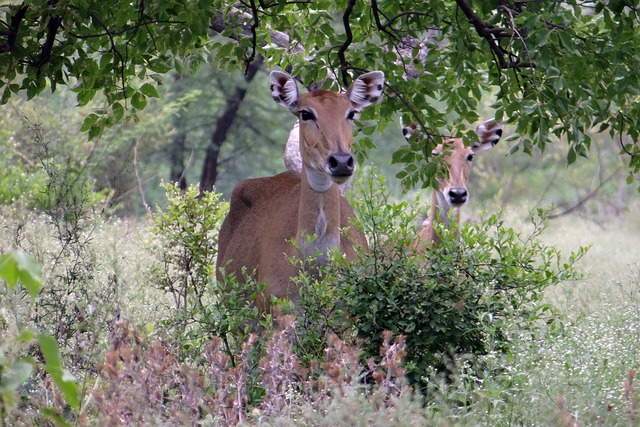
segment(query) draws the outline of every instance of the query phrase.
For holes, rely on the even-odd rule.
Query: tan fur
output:
[[[224,269],[224,274],[233,274],[242,282],[242,268],[266,288],[254,301],[261,314],[269,312],[272,297],[287,298],[298,304],[299,290],[291,280],[298,272],[298,268],[290,263],[288,256],[303,259],[318,254],[316,265],[306,267],[314,274],[317,263],[326,263],[326,251],[338,247],[349,261],[357,260],[354,245],[367,249],[366,237],[349,222],[354,215],[346,199],[341,195],[338,186],[350,178],[352,171],[336,173],[330,166],[332,156],[350,155],[352,143],[352,122],[348,114],[370,104],[361,100],[362,96],[381,96],[383,73],[376,72],[367,74],[356,80],[358,84],[354,95],[323,91],[317,91],[299,95],[291,77],[283,73],[275,72],[271,75],[273,100],[288,108],[300,119],[300,151],[302,159],[302,172],[288,171],[272,177],[243,180],[233,190],[229,212],[220,230],[217,266],[219,279],[223,278],[220,269]],[[330,184],[319,190],[318,183],[310,184],[308,172],[315,176],[318,182]],[[303,112],[313,112],[313,120],[303,120]],[[299,252],[292,243],[293,238],[300,247]],[[307,237],[317,236],[309,245]],[[341,229],[348,229],[346,237]]]
[[[428,248],[437,247],[442,242],[434,226],[436,222],[453,227],[455,234],[459,233],[460,211],[469,198],[467,186],[472,166],[472,160],[469,160],[469,156],[492,148],[498,141],[502,133],[502,126],[493,119],[480,124],[476,130],[479,137],[479,143],[475,143],[470,147],[466,147],[461,138],[448,138],[434,149],[433,155],[439,157],[446,163],[447,172],[444,176],[437,179],[438,185],[438,190],[433,190],[431,208],[428,220],[424,221],[422,226],[418,231],[418,236],[412,243],[411,247],[422,253]],[[452,190],[466,193],[464,200],[459,203],[451,203],[447,200],[447,196]]]
[[[306,213],[323,202],[328,213],[333,213],[328,220],[335,229],[337,224],[345,228],[349,227],[348,236],[339,235],[340,247],[348,260],[355,261],[357,256],[350,241],[364,248],[368,247],[364,235],[349,223],[354,213],[345,198],[340,195],[336,185],[312,206],[308,205],[301,211],[296,200],[308,199],[308,195],[301,194],[302,182],[299,173],[292,171],[287,171],[273,177],[247,180],[242,181],[237,185],[232,194],[230,211],[220,231],[219,239],[218,266],[224,266],[225,273],[239,273],[244,265],[249,273],[255,270],[255,280],[266,285],[263,293],[257,297],[256,304],[261,313],[269,310],[271,295],[280,298],[289,298],[295,302],[298,300],[298,290],[290,279],[298,273],[297,268],[287,261],[287,256],[300,256],[290,241],[297,236],[299,223],[293,219],[299,217],[304,229]],[[254,230],[262,230],[259,234]],[[264,215],[268,210],[269,216]]]

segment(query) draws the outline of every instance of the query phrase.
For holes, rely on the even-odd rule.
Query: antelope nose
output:
[[[461,204],[465,203],[468,197],[468,193],[466,189],[461,187],[454,187],[449,190],[449,197],[451,201],[452,204]]]
[[[355,167],[353,156],[350,154],[341,152],[337,152],[332,154],[328,157],[328,164],[330,172],[334,176],[351,176],[354,171],[354,165]]]

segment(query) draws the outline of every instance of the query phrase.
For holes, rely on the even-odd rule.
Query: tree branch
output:
[[[530,62],[512,61],[511,58],[512,54],[500,46],[499,39],[504,39],[510,37],[504,29],[495,27],[481,20],[471,7],[467,0],[456,0],[457,5],[467,18],[468,22],[472,24],[478,35],[485,39],[498,61],[499,67],[503,69],[535,68],[535,64]]]
[[[377,29],[387,34],[390,38],[394,38],[399,40],[401,38],[397,35],[388,30],[388,28],[391,24],[391,21],[387,20],[383,25],[380,19],[380,14],[382,14],[378,7],[377,0],[372,0],[371,3],[372,10]]]
[[[634,157],[636,154],[630,151],[629,150],[625,144],[624,144],[622,136],[624,131],[624,125],[625,119],[624,115],[620,112],[619,111],[619,115],[621,119],[620,123],[619,140],[620,145],[622,150],[630,157]]]
[[[28,7],[27,5],[23,4],[18,9],[11,19],[10,24],[8,27],[7,36],[7,42],[1,45],[0,46],[0,53],[8,52],[12,51],[15,46],[17,38],[18,31],[21,24],[26,14]]]
[[[561,212],[550,214],[547,218],[552,219],[557,218],[571,213],[583,206],[585,203],[597,195],[605,184],[611,180],[617,173],[621,169],[619,168],[610,175],[610,176],[605,179],[593,190],[588,194],[581,199],[572,206],[568,208]]]
[[[255,58],[257,49],[257,32],[256,30],[259,26],[259,22],[258,11],[254,0],[250,0],[252,19],[253,17],[253,22],[250,28],[251,34],[251,43],[252,49],[251,54],[245,61],[245,75],[249,73],[249,68]]]
[[[40,54],[36,63],[37,69],[37,74],[40,75],[43,66],[50,61],[54,43],[58,30],[61,26],[62,22],[62,17],[52,13],[47,24],[47,35]],[[54,10],[58,0],[53,0],[49,2],[49,6]]]
[[[353,41],[353,35],[350,26],[349,18],[353,10],[354,5],[356,0],[349,0],[346,8],[342,18],[345,31],[345,42],[341,45],[337,54],[340,62],[340,66],[342,79],[345,86],[349,86],[349,77],[347,72],[349,67],[345,57],[345,53],[347,49]]]

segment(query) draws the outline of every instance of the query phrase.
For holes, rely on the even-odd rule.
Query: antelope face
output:
[[[493,148],[498,142],[501,137],[503,128],[501,124],[494,120],[489,120],[480,124],[476,129],[478,140],[469,147],[465,146],[461,138],[447,138],[432,151],[432,156],[440,156],[447,166],[447,172],[444,176],[437,178],[438,186],[437,196],[439,206],[443,208],[455,208],[463,206],[469,200],[469,193],[467,189],[467,184],[475,154]],[[418,134],[416,124],[411,124],[407,126],[402,125],[403,135],[408,139]]]
[[[319,183],[327,178],[340,185],[348,180],[355,170],[355,163],[352,153],[353,131],[353,120],[358,118],[361,109],[375,102],[381,97],[385,74],[381,72],[371,72],[358,77],[345,94],[321,90],[300,95],[292,77],[285,73],[274,71],[271,75],[271,93],[275,101],[288,108],[300,121],[300,152],[305,171],[313,179],[309,180],[316,183],[318,188],[324,187]]]
[[[468,178],[471,171],[474,153],[471,147],[465,147],[461,139],[450,139],[439,145],[432,152],[432,156],[441,156],[447,167],[447,172],[444,176],[437,179],[439,190],[438,198],[441,206],[459,207],[465,204],[469,198],[467,187]]]
[[[314,91],[301,97],[296,113],[300,122],[300,152],[306,170],[325,174],[339,185],[351,177],[355,168],[355,163],[352,155],[353,129],[353,120],[358,117],[359,113],[345,95],[326,91]]]

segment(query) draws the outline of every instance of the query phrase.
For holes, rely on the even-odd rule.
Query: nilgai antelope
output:
[[[418,236],[411,246],[419,251],[423,251],[429,247],[437,247],[441,241],[434,225],[438,221],[446,226],[450,226],[450,213],[453,208],[454,231],[459,232],[460,208],[470,199],[467,184],[475,154],[493,148],[498,142],[502,134],[502,125],[494,120],[488,120],[478,126],[476,130],[479,140],[468,147],[464,145],[461,138],[447,138],[433,150],[432,155],[441,157],[446,164],[448,170],[445,175],[437,178],[438,188],[432,191],[432,200],[429,218],[422,223],[422,227],[418,231]],[[403,133],[408,139],[416,132],[413,126],[403,127]]]
[[[299,305],[299,289],[291,280],[298,272],[298,267],[289,262],[291,257],[302,259],[313,257],[316,264],[306,267],[313,272],[318,264],[326,263],[326,252],[338,247],[348,260],[356,260],[354,245],[366,248],[365,236],[350,224],[353,212],[348,202],[340,193],[338,185],[347,181],[353,174],[355,163],[351,153],[353,136],[352,122],[363,108],[379,100],[382,95],[385,74],[379,71],[370,72],[357,78],[345,93],[318,90],[301,94],[294,79],[286,73],[272,70],[270,77],[270,87],[273,100],[290,110],[299,120],[299,138],[302,167],[301,172],[287,171],[272,177],[242,180],[232,191],[230,210],[221,227],[219,235],[217,266],[219,279],[224,275],[235,275],[239,281],[243,280],[242,269],[265,287],[256,297],[256,305],[260,313],[269,313],[272,297],[287,298]]]

